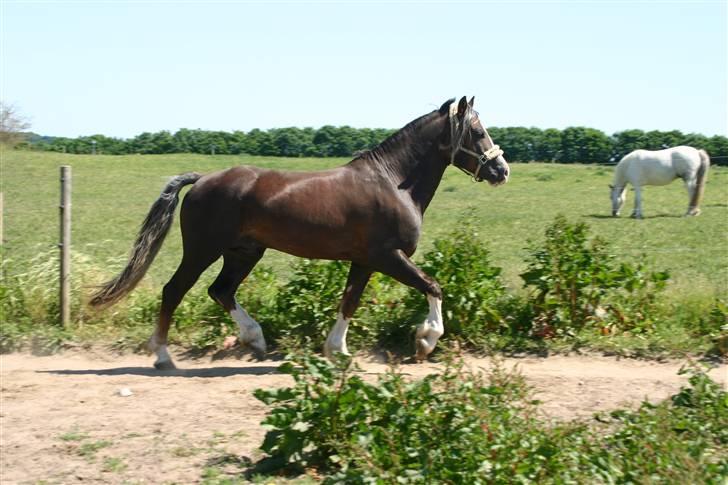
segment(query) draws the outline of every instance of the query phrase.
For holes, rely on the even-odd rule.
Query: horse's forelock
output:
[[[449,112],[450,106],[454,104],[456,98],[451,98],[442,104],[438,111],[442,114],[446,114]]]

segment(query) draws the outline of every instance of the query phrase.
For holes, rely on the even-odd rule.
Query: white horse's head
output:
[[[619,216],[619,213],[625,201],[625,191],[626,185],[621,186],[614,185],[610,185],[610,192],[612,204],[612,216]]]

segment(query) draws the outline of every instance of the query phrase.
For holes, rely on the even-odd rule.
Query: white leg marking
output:
[[[429,312],[427,317],[423,323],[417,326],[415,341],[417,352],[416,357],[421,360],[423,359],[433,351],[439,338],[443,335],[444,329],[441,306],[442,300],[433,296],[429,295],[427,297],[429,305]]]
[[[175,366],[167,349],[167,344],[158,344],[156,333],[149,340],[148,346],[151,351],[155,352],[157,359],[154,364],[155,368],[160,369],[174,369]]]
[[[350,355],[347,348],[346,337],[349,323],[351,319],[344,318],[343,313],[338,313],[336,323],[329,334],[324,346],[324,355],[329,358],[333,357],[334,353],[338,352],[346,355]]]
[[[171,363],[171,357],[168,352],[167,347],[166,345],[159,345],[156,352],[158,358],[157,359],[157,363],[159,364],[164,362],[168,362]]]
[[[260,326],[236,301],[235,309],[230,312],[231,318],[238,324],[240,331],[240,343],[248,346],[261,357],[266,351],[266,343]]]

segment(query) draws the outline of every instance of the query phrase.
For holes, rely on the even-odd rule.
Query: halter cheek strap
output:
[[[469,110],[460,128],[460,133],[456,136],[458,130],[457,123],[457,106],[455,102],[450,104],[449,116],[451,131],[451,154],[449,164],[454,165],[454,160],[457,153],[461,151],[476,158],[478,164],[475,172],[471,172],[461,167],[456,167],[470,175],[475,182],[483,180],[479,178],[479,173],[483,167],[487,164],[487,162],[500,156],[504,153],[499,146],[495,144],[483,154],[478,154],[462,146],[466,131],[466,128],[469,124],[472,114]]]

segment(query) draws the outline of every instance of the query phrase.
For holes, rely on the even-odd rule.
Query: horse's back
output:
[[[193,228],[216,226],[214,232],[225,232],[223,240],[252,240],[264,246],[299,256],[324,259],[363,259],[366,253],[366,246],[381,228],[388,226],[396,236],[417,223],[401,217],[404,210],[397,203],[395,190],[386,191],[386,184],[349,164],[329,170],[306,172],[272,170],[248,166],[241,166],[206,175],[187,194],[182,207],[183,226]],[[414,239],[409,245],[417,245]]]
[[[697,170],[700,164],[700,151],[690,146],[677,146],[660,150],[652,150],[638,149],[624,156],[617,167],[631,183],[642,185],[665,185],[670,183],[676,178],[690,178]]]

